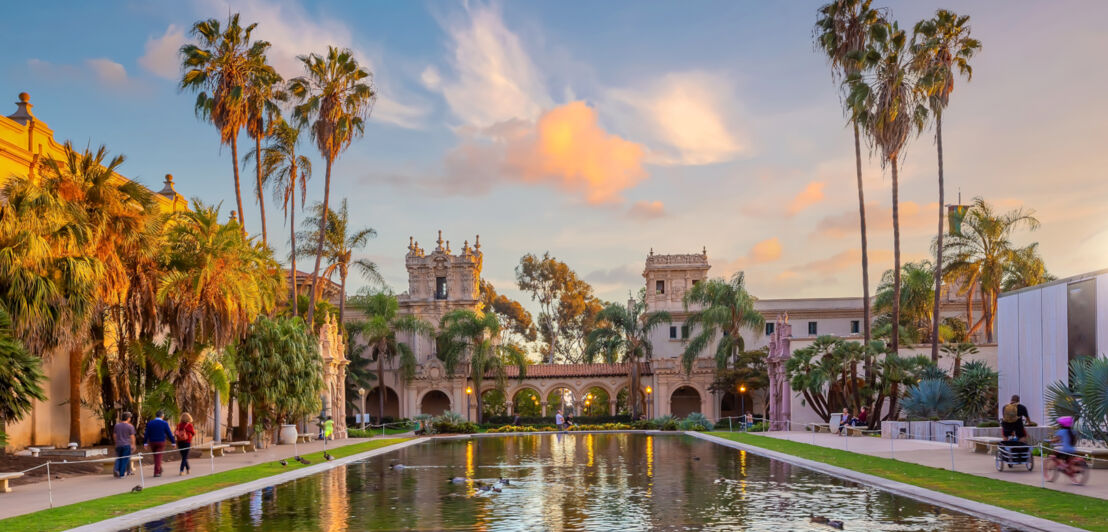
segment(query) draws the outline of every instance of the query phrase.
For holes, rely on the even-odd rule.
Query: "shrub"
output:
[[[1073,416],[1075,421],[1074,430],[1080,439],[1092,440],[1102,442],[1108,441],[1108,358],[1077,357],[1069,363],[1069,379],[1057,381],[1047,387],[1046,394],[1049,416],[1051,422],[1062,416]]]
[[[705,416],[701,413],[695,412],[690,414],[679,423],[680,430],[690,431],[710,431],[715,425]]]
[[[505,425],[498,428],[487,429],[487,433],[502,433],[525,432],[536,432],[539,430],[534,427],[530,426],[523,426]]]
[[[973,361],[962,365],[959,376],[952,381],[952,386],[957,402],[961,405],[960,412],[968,420],[982,419],[995,417],[997,406],[998,373],[979,361]]]
[[[442,415],[432,418],[429,423],[424,423],[426,434],[446,434],[450,433],[463,434],[472,434],[478,432],[478,426],[474,423],[465,421],[461,415],[455,412],[449,411],[445,411]]]
[[[678,421],[671,415],[654,418],[653,423],[657,430],[670,431],[674,431],[678,430]]]
[[[632,423],[632,427],[637,430],[657,430],[657,426],[653,420],[639,420]]]
[[[575,416],[572,420],[578,424],[631,423],[630,415],[618,415],[616,416]],[[544,426],[554,424],[554,416],[520,416],[518,421],[520,425]],[[511,425],[516,422],[515,416],[485,416],[485,422],[490,425],[495,426]]]
[[[945,380],[931,379],[923,380],[908,390],[901,404],[903,409],[909,418],[930,419],[948,419],[957,407],[955,395],[949,384]]]
[[[763,432],[769,430],[766,422],[762,421],[764,422],[759,422],[755,423],[748,428],[747,431],[752,432]]]

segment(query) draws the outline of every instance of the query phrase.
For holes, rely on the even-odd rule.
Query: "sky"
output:
[[[316,2],[187,0],[181,2],[27,3],[0,35],[0,94],[30,92],[35,114],[61,138],[128,156],[120,172],[158,190],[164,174],[173,173],[179,193],[234,209],[230,148],[220,146],[217,131],[193,115],[194,94],[178,92],[179,49],[194,21],[236,13],[258,25],[254,36],[271,42],[270,61],[286,79],[302,73],[296,56],[342,45],[373,73],[378,98],[365,132],[335,163],[331,203],[347,200],[355,227],[374,227],[379,234],[364,250],[397,293],[408,289],[403,258],[410,236],[430,250],[440,228],[454,251],[481,235],[485,279],[533,308],[526,295],[514,290],[514,269],[523,254],[549,252],[587,279],[603,299],[619,301],[640,287],[646,254],[708,252],[714,277],[745,270],[748,286],[760,298],[860,296],[860,251],[853,143],[826,60],[812,48],[811,28],[820,2]],[[1108,267],[1108,56],[1108,35],[1102,28],[1108,2],[1055,3],[998,1],[948,2],[879,2],[905,27],[947,6],[971,16],[972,33],[984,46],[973,60],[973,80],[959,79],[944,117],[943,143],[948,203],[980,196],[1002,209],[1033,209],[1043,226],[1016,234],[1018,245],[1038,241],[1050,272],[1062,277]],[[938,217],[937,162],[932,131],[910,139],[899,176],[903,260],[926,259]],[[872,286],[892,263],[891,185],[888,173],[866,150],[864,171]],[[285,255],[288,225],[268,192],[265,199],[271,245]],[[308,202],[322,200],[324,163],[309,143],[303,145],[316,167]],[[250,187],[243,190],[248,228],[260,233],[259,212]]]

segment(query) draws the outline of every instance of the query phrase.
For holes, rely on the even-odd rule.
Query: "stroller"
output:
[[[995,458],[995,466],[997,471],[1005,471],[1005,464],[1010,469],[1017,465],[1021,465],[1025,466],[1027,471],[1033,471],[1034,467],[1034,458],[1031,451],[1033,447],[1013,437],[1012,439],[1001,441],[998,445]]]

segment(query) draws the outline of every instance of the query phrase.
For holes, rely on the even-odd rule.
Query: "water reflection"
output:
[[[301,530],[342,531],[407,529],[524,530],[644,530],[653,528],[827,530],[827,526],[810,523],[812,513],[845,521],[847,530],[1001,530],[995,524],[685,436],[649,436],[630,434],[569,434],[426,442],[398,451],[146,525],[142,530],[201,530],[254,531]],[[499,493],[481,491],[480,484],[492,484],[502,477],[511,480]],[[452,477],[465,477],[465,484],[450,483]],[[389,470],[390,463],[408,466],[400,470]]]

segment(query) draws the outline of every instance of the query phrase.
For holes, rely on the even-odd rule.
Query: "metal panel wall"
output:
[[[1041,290],[1032,290],[1018,294],[1019,304],[1019,339],[1020,391],[1021,401],[1027,408],[1032,420],[1041,422],[1044,409],[1042,381],[1043,347],[1042,321],[1043,319]]]
[[[1017,295],[998,298],[997,330],[998,350],[997,369],[999,373],[999,406],[1006,404],[1009,397],[1013,394],[1018,394],[1020,389],[1019,364],[1019,301]],[[998,419],[1000,414],[998,410]]]
[[[1042,342],[1043,348],[1041,389],[1045,393],[1046,387],[1057,381],[1068,382],[1067,304],[1067,288],[1065,284],[1060,284],[1045,287],[1041,290],[1042,298],[1042,318],[1040,324],[1042,331]],[[1045,410],[1042,420],[1046,421],[1046,414]]]
[[[1097,344],[1098,356],[1104,357],[1108,357],[1108,274],[1102,274],[1096,278],[1097,286],[1097,298],[1096,302],[1097,322]]]

